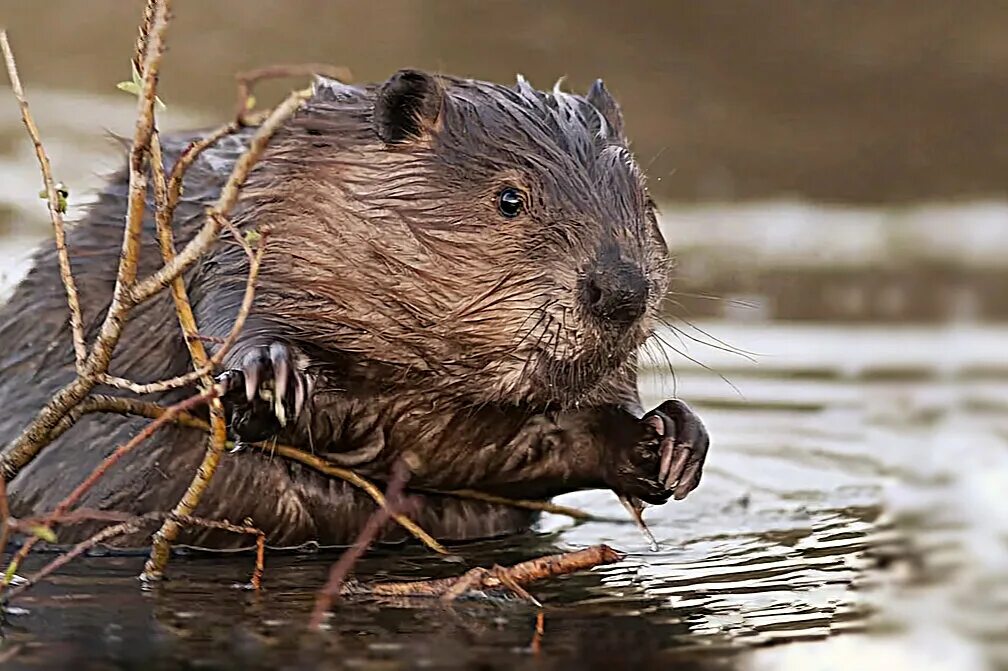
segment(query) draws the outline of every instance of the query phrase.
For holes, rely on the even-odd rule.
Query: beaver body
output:
[[[649,334],[668,281],[668,257],[643,180],[626,145],[619,108],[599,81],[586,96],[536,91],[521,79],[515,87],[402,71],[380,86],[350,86],[318,79],[312,99],[279,132],[246,183],[231,219],[241,231],[270,226],[266,252],[251,316],[219,372],[227,384],[230,431],[237,442],[268,441],[294,445],[379,481],[409,452],[413,486],[441,490],[469,488],[515,498],[544,498],[579,489],[604,488],[655,503],[686,495],[699,481],[708,441],[702,425],[683,403],[671,400],[645,416],[636,392],[636,352]],[[375,504],[352,485],[256,449],[227,454],[196,512],[201,517],[253,522],[273,546],[338,545],[352,541]],[[0,440],[11,441],[49,398],[75,376],[66,309],[53,248],[46,248],[0,314]],[[206,437],[196,430],[170,425],[117,464],[77,505],[133,513],[169,510],[183,493],[203,455]],[[92,413],[55,441],[8,484],[12,514],[25,517],[50,510],[108,454],[139,431],[149,420]],[[127,199],[127,173],[115,174],[67,240],[92,342],[112,294]],[[133,310],[109,372],[145,383],[184,374],[192,366],[166,292]],[[184,276],[202,336],[219,339],[229,332],[242,297],[248,262],[239,245],[224,238]],[[496,536],[524,529],[534,520],[530,512],[431,493],[423,496],[416,520],[434,535],[448,541]],[[218,141],[190,169],[174,224],[179,246],[194,235],[253,131],[246,129]],[[182,542],[215,549],[247,545],[247,539],[212,530],[187,530]],[[143,231],[140,276],[161,266],[150,216]],[[94,532],[94,522],[61,527],[60,541],[73,542]],[[168,168],[193,136],[162,138]],[[147,398],[168,405],[196,392],[187,387]],[[121,539],[123,545],[143,545],[141,534]],[[386,541],[403,537],[402,529],[388,528]]]

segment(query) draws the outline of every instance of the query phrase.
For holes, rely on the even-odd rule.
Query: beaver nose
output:
[[[614,323],[620,325],[629,325],[643,315],[647,304],[649,289],[647,278],[638,266],[622,260],[618,260],[601,264],[587,274],[584,279],[582,297],[589,312],[600,321]]]

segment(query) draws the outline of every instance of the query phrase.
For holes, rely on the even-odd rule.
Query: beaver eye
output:
[[[524,203],[522,195],[520,191],[512,187],[505,187],[498,195],[498,200],[497,204],[499,212],[505,217],[510,218],[516,217],[522,210]]]

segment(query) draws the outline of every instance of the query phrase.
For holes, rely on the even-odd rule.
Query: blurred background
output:
[[[659,657],[702,648],[705,658],[741,668],[1008,668],[1008,290],[1008,4],[995,2],[659,1],[445,1],[177,0],[161,81],[165,128],[218,124],[232,112],[234,72],[269,64],[317,61],[348,66],[358,81],[378,81],[407,65],[509,83],[520,72],[542,89],[562,77],[566,88],[581,92],[601,76],[623,105],[629,136],[662,210],[662,226],[679,263],[668,311],[673,325],[652,348],[642,390],[650,402],[676,393],[695,405],[715,438],[704,487],[686,501],[648,512],[664,551],[648,555],[631,528],[543,526],[559,544],[589,544],[601,538],[642,554],[604,578],[615,615],[645,619],[649,650]],[[130,134],[135,100],[114,87],[128,75],[141,3],[121,0],[0,0],[0,22],[9,32],[35,115],[75,215],[120,157],[105,131]],[[11,95],[0,106],[0,291],[19,277],[32,246],[49,235],[35,162]],[[571,497],[576,503],[608,512],[620,510],[598,492]],[[257,98],[267,103],[300,81],[263,86]],[[623,607],[612,592],[631,590]]]

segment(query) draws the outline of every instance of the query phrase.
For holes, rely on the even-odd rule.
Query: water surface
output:
[[[361,580],[451,575],[474,565],[492,565],[604,542],[629,553],[621,563],[533,587],[545,607],[545,634],[538,654],[530,650],[535,610],[512,600],[470,601],[447,608],[427,603],[339,602],[321,635],[305,636],[306,617],[334,555],[269,556],[261,594],[235,588],[249,579],[250,556],[176,557],[165,582],[145,589],[136,581],[143,557],[93,557],[76,562],[14,604],[0,648],[12,668],[216,668],[269,666],[355,668],[694,668],[777,669],[1008,668],[1004,623],[1008,620],[1008,369],[1008,327],[978,320],[994,314],[1002,284],[965,282],[968,309],[943,311],[917,326],[865,325],[871,315],[906,316],[866,271],[883,265],[908,269],[895,284],[934,297],[945,287],[925,262],[943,254],[966,279],[1004,270],[1006,209],[998,203],[902,211],[842,210],[805,204],[758,204],[700,209],[665,208],[664,224],[673,248],[682,253],[678,289],[739,299],[701,302],[722,319],[699,322],[655,341],[642,386],[649,407],[676,393],[696,406],[714,438],[704,483],[689,499],[647,511],[662,550],[651,552],[632,524],[613,522],[572,523],[564,518],[546,516],[533,534],[458,549],[463,563],[447,563],[418,550],[372,555],[357,568]],[[126,99],[80,99],[43,91],[32,98],[59,177],[71,185],[71,215],[75,215],[104,170],[114,165],[112,145],[99,134],[102,125],[126,132],[132,107]],[[7,287],[23,272],[30,245],[47,235],[32,157],[10,106],[0,106],[0,257]],[[583,492],[563,498],[602,516],[622,518],[623,511],[609,492]],[[172,126],[211,121],[172,107]],[[942,234],[936,221],[955,221],[960,235]],[[772,320],[783,315],[822,320],[817,323]],[[844,313],[840,295],[865,310]],[[834,278],[817,274],[823,267],[843,270]],[[725,351],[721,341],[752,354]],[[70,103],[79,114],[61,114]]]

